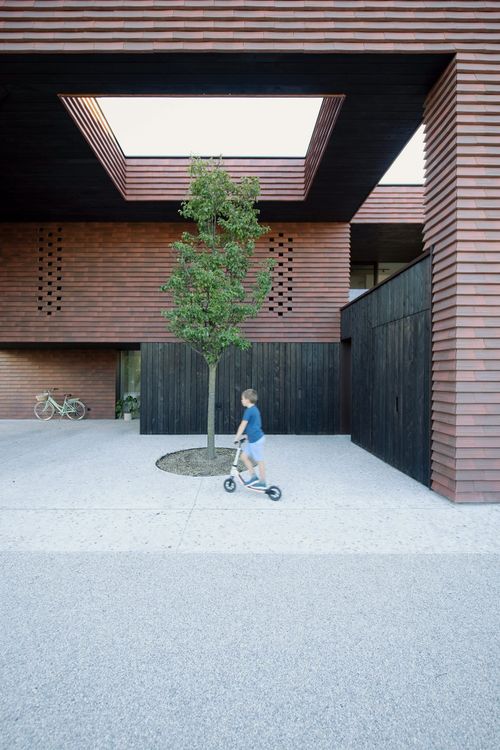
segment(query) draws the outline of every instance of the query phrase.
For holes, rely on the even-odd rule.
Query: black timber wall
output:
[[[278,434],[334,434],[339,428],[339,343],[277,343],[254,343],[249,350],[243,351],[232,348],[225,353],[219,365],[216,389],[216,433],[221,434],[234,434],[241,419],[242,411],[240,399],[242,390],[253,386],[258,392],[264,432]],[[143,343],[141,347],[141,434],[203,434],[206,430],[208,369],[202,357],[184,343]]]
[[[342,341],[350,340],[351,376],[351,441],[426,485],[430,484],[430,289],[430,255],[426,253],[401,272],[343,308],[341,313]]]

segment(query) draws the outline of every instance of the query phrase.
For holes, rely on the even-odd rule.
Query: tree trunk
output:
[[[209,377],[208,400],[207,423],[207,442],[208,460],[215,460],[215,392],[216,380],[217,364],[209,364]]]

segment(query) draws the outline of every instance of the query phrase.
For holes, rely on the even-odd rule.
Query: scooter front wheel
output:
[[[266,493],[269,497],[271,500],[276,501],[280,500],[282,495],[280,488],[276,486],[270,486],[266,491]]]
[[[234,492],[236,488],[236,484],[235,480],[231,477],[230,477],[225,480],[223,484],[225,491],[230,493]]]

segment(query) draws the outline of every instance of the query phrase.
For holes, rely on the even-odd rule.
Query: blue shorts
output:
[[[243,452],[251,459],[256,462],[262,461],[265,442],[265,436],[264,436],[255,442],[251,443],[247,441],[243,444]]]

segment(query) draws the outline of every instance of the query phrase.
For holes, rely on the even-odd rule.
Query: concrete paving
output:
[[[155,461],[167,452],[203,444],[203,436],[139,436],[138,422],[102,421],[75,423],[59,420],[46,423],[0,420],[0,448],[1,496],[0,549],[40,551],[125,551],[327,553],[396,552],[415,553],[459,552],[484,553],[500,552],[500,505],[455,505],[351,443],[348,436],[269,436],[267,447],[269,481],[282,487],[283,499],[277,503],[239,487],[233,495],[223,491],[222,477],[196,478],[168,474],[156,468]],[[231,446],[231,436],[220,436],[217,444]]]
[[[171,450],[203,444],[202,437],[138,436],[138,423],[0,421],[0,749],[5,750],[166,750],[465,750],[496,750],[500,743],[499,697],[500,671],[500,505],[456,506],[351,444],[347,437],[269,436],[268,445],[269,478],[283,488],[283,500],[277,503],[242,490],[228,496],[222,488],[222,478],[190,478],[166,474],[155,467],[156,458]],[[220,445],[231,445],[228,435],[217,440]]]

